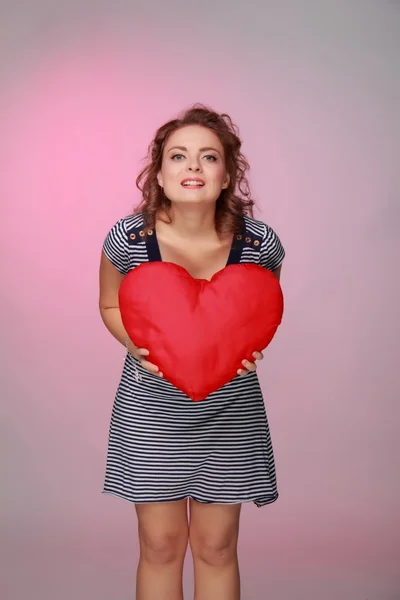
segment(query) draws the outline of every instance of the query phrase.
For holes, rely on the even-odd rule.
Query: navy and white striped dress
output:
[[[226,504],[253,502],[259,507],[274,502],[278,497],[274,458],[267,416],[257,374],[252,372],[243,377],[238,376],[202,401],[194,402],[167,381],[146,371],[137,360],[127,353],[112,411],[110,427],[105,479],[103,493],[113,495],[135,503],[146,503],[176,501],[190,497],[199,502]],[[140,213],[120,219],[109,232],[104,243],[103,250],[110,261],[124,275],[142,263],[161,259],[155,230],[145,239],[143,235],[143,220]],[[282,263],[285,252],[277,235],[268,225],[244,216],[242,233],[234,237],[228,263],[255,263],[273,271]]]

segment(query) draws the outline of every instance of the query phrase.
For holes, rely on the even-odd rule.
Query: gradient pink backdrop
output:
[[[1,526],[0,597],[4,600],[114,600],[133,597],[135,563],[137,558],[136,521],[131,504],[101,495],[111,408],[125,353],[103,327],[98,312],[98,266],[102,242],[109,228],[140,199],[133,183],[156,127],[196,100],[230,113],[240,130],[251,166],[251,181],[260,216],[277,230],[287,251],[282,280],[287,302],[284,323],[260,368],[275,450],[281,499],[267,508],[244,505],[240,545],[244,600],[400,600],[399,367],[399,122],[400,6],[397,2],[335,1],[216,3],[148,2],[145,8],[133,2],[60,1],[51,7],[45,1],[33,0],[29,3],[1,3],[0,197],[1,207]],[[192,570],[189,559],[185,572],[186,595],[191,598]]]

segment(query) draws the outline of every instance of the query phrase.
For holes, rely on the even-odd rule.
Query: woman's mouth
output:
[[[202,180],[197,178],[191,179],[187,178],[182,181],[181,184],[183,187],[191,189],[197,189],[203,187],[206,183]]]

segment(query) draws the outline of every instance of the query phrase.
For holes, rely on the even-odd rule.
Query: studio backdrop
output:
[[[281,278],[286,304],[283,322],[259,369],[273,439],[280,498],[267,508],[244,505],[239,546],[244,600],[366,600],[400,599],[399,366],[399,75],[400,3],[365,0],[246,1],[158,2],[72,0],[16,2],[3,0],[0,9],[0,222],[1,524],[0,597],[5,600],[113,600],[133,597],[135,565],[138,554],[134,506],[102,493],[110,415],[125,351],[105,329],[98,312],[98,269],[103,238],[117,219],[129,213],[141,198],[134,182],[157,127],[197,101],[230,115],[239,128],[244,152],[251,165],[250,180],[258,216],[277,231],[287,251]],[[191,598],[192,574],[189,560],[184,573],[187,597]]]

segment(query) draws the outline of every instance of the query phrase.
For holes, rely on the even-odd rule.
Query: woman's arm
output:
[[[120,285],[124,277],[113,265],[102,251],[100,264],[99,279],[100,288],[99,301],[99,308],[102,319],[107,329],[121,344],[125,345],[128,336],[122,322],[119,306],[118,293]]]
[[[277,277],[277,278],[279,282],[282,268],[282,263],[278,268],[271,272]]]
[[[238,372],[239,375],[244,376],[251,371],[255,371],[257,367],[255,361],[259,361],[263,359],[264,356],[262,352],[253,352],[253,356],[255,360],[254,363],[243,359],[242,364],[245,369],[239,369]],[[280,258],[284,257],[284,251],[279,239],[273,231],[269,227],[268,231],[274,242],[273,250],[275,250],[275,254],[278,254]],[[282,262],[278,267],[271,271],[280,282],[281,271],[282,269]],[[260,264],[268,269],[269,263],[269,257],[264,248],[265,255],[262,259]],[[266,236],[264,243],[267,238]],[[274,246],[278,246],[275,248]]]
[[[163,376],[158,367],[152,363],[144,359],[149,353],[148,349],[141,348],[137,348],[130,339],[123,324],[120,311],[118,294],[120,285],[124,277],[113,265],[102,251],[99,276],[100,282],[99,308],[102,319],[107,329],[121,344],[126,345],[129,351],[141,364],[146,370],[163,378]]]

